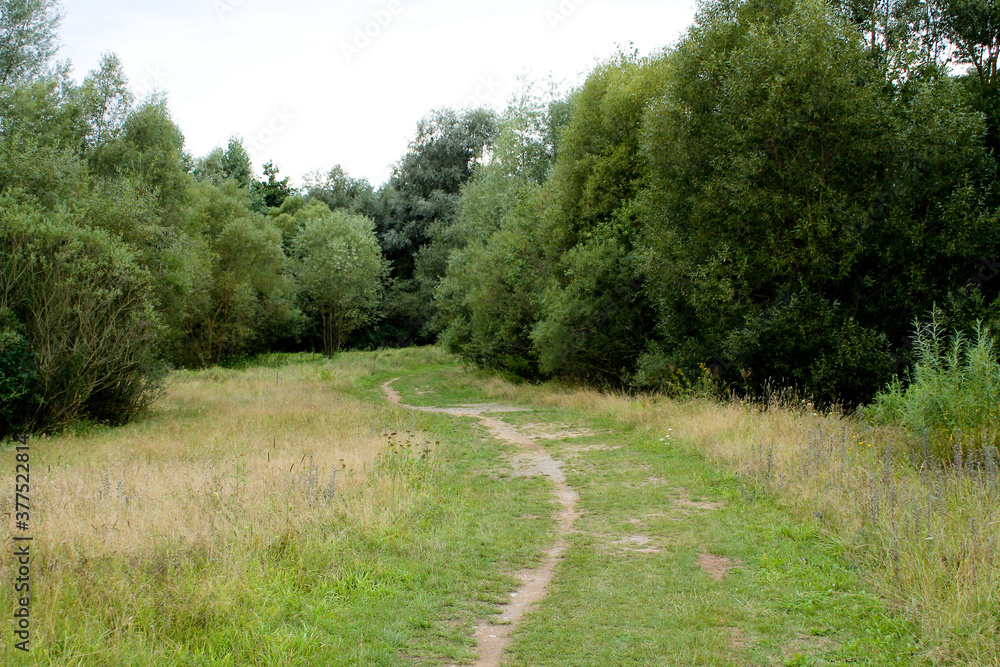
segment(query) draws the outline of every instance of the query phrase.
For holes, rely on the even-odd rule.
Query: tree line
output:
[[[679,43],[650,56],[624,51],[602,63],[568,96],[527,83],[504,111],[437,109],[420,122],[408,150],[378,189],[338,167],[309,175],[298,190],[269,162],[259,180],[239,137],[199,159],[191,156],[163,98],[134,99],[117,57],[109,54],[79,85],[53,56],[60,9],[54,0],[1,0],[0,30],[0,434],[58,427],[78,418],[120,424],[136,416],[155,398],[169,367],[204,367],[273,350],[318,350],[439,343],[473,363],[530,380],[552,378],[604,387],[671,391],[707,377],[748,395],[790,385],[820,400],[862,403],[909,366],[911,323],[934,308],[957,330],[997,323],[996,285],[982,268],[998,254],[997,151],[1000,137],[996,66],[1000,47],[1000,10],[990,0],[711,0]]]

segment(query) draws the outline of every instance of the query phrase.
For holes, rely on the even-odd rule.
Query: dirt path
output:
[[[524,451],[511,463],[521,472],[543,474],[554,482],[554,497],[560,507],[556,517],[556,539],[553,545],[545,551],[542,563],[537,569],[521,571],[515,575],[522,583],[519,589],[511,595],[511,601],[504,605],[496,623],[483,622],[477,625],[475,635],[477,640],[479,659],[473,664],[478,667],[494,667],[499,665],[512,633],[526,613],[545,596],[552,580],[557,562],[562,558],[567,546],[567,538],[578,515],[576,508],[579,496],[566,482],[562,461],[554,459],[537,441],[509,424],[485,414],[520,411],[517,409],[495,404],[464,405],[450,408],[412,406],[402,403],[401,395],[390,386],[399,378],[384,383],[383,388],[392,403],[414,410],[472,417],[487,428],[492,437],[520,447]]]

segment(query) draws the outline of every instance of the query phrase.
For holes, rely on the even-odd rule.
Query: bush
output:
[[[153,307],[149,274],[138,266],[129,248],[103,231],[79,226],[66,211],[44,212],[5,199],[0,207],[0,307],[8,321],[20,322],[20,332],[7,325],[4,329],[3,360],[4,410],[16,413],[18,425],[37,430],[50,430],[82,417],[118,425],[134,418],[157,394],[165,369],[154,353],[161,329]]]
[[[25,417],[40,401],[37,391],[37,371],[35,367],[35,361],[28,342],[21,334],[12,313],[8,310],[2,310],[0,314],[0,439],[12,436],[23,429]]]
[[[576,245],[564,255],[565,285],[553,284],[543,294],[538,322],[532,331],[532,339],[543,372],[554,377],[599,386],[621,387],[632,374],[646,341],[652,334],[653,314],[641,291],[643,280],[632,267],[626,250],[613,241],[596,240]]]
[[[914,369],[907,382],[897,379],[878,395],[867,411],[868,416],[879,422],[898,421],[920,435],[926,433],[931,453],[945,460],[952,458],[960,447],[964,456],[982,454],[986,445],[995,445],[1000,431],[1000,366],[997,362],[994,338],[986,328],[977,323],[974,342],[957,331],[948,340],[940,323],[940,313],[935,310],[927,324],[916,323],[915,342],[917,357]]]

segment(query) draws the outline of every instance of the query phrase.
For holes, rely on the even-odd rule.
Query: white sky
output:
[[[434,108],[484,106],[502,110],[520,75],[577,85],[595,64],[631,42],[645,54],[675,42],[693,20],[696,0],[381,0],[354,2],[235,0],[65,0],[59,59],[71,59],[78,81],[97,65],[102,52],[117,52],[139,98],[155,89],[166,93],[173,117],[186,137],[186,150],[199,157],[236,135],[243,137],[258,170],[270,159],[297,185],[305,173],[341,164],[350,175],[368,178],[376,187],[388,178],[393,163],[403,156],[418,120]]]

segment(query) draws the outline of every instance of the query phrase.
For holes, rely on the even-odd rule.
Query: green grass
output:
[[[906,425],[914,435],[913,443],[920,443],[923,455],[961,466],[964,462],[987,459],[996,467],[997,445],[1000,440],[1000,366],[997,362],[996,343],[990,331],[980,324],[976,327],[975,338],[970,340],[960,332],[954,332],[949,341],[939,321],[940,313],[935,309],[929,322],[925,324],[916,323],[914,338],[917,356],[912,375],[906,384],[897,379],[878,395],[866,412],[875,421],[886,423],[896,422]]]
[[[518,626],[508,651],[509,665],[850,665],[995,664],[987,630],[950,645],[943,615],[914,609],[913,598],[897,598],[871,555],[879,525],[853,530],[854,502],[842,503],[843,520],[833,520],[830,502],[795,471],[813,421],[827,419],[802,410],[760,412],[751,406],[608,395],[552,385],[513,385],[486,372],[465,369],[434,348],[342,354],[332,361],[309,356],[272,355],[237,368],[177,373],[170,393],[145,422],[120,429],[93,428],[34,442],[33,465],[53,467],[38,478],[38,501],[66,509],[42,511],[37,526],[34,651],[23,657],[7,641],[0,650],[3,664],[104,665],[439,665],[474,661],[473,623],[493,615],[517,585],[511,573],[540,563],[540,553],[554,541],[550,482],[511,474],[512,446],[492,440],[474,420],[388,405],[381,387],[390,378],[407,404],[444,406],[495,402],[529,408],[494,416],[531,432],[575,430],[574,436],[539,440],[565,467],[568,483],[580,493],[579,517],[547,598]],[[851,460],[879,471],[879,455],[864,442]],[[0,556],[5,604],[12,606],[10,556]],[[131,533],[118,535],[106,528],[117,517],[131,520]],[[326,476],[343,464],[334,495],[324,495]],[[119,479],[136,499],[124,504],[114,491]],[[762,440],[768,443],[767,475],[760,473]],[[729,566],[719,581],[702,567]],[[98,500],[84,498],[106,483],[108,492]],[[200,529],[177,532],[185,516]],[[9,450],[0,465],[12,470]]]
[[[890,611],[886,602],[874,593],[840,546],[822,536],[818,523],[782,506],[775,498],[745,489],[745,482],[698,453],[696,443],[663,443],[644,426],[631,425],[605,411],[552,406],[552,394],[572,395],[569,389],[529,386],[499,388],[488,374],[444,368],[409,376],[395,384],[408,402],[447,404],[497,401],[535,406],[532,412],[502,414],[504,421],[517,424],[548,422],[592,429],[594,436],[543,442],[554,456],[567,462],[567,482],[580,493],[581,516],[548,598],[517,633],[509,651],[511,666],[629,665],[883,665],[920,664],[916,624]],[[718,582],[699,567],[700,553],[730,559],[734,568]],[[674,502],[679,499],[705,503],[709,510]]]
[[[89,527],[52,525],[63,520],[55,510],[45,513],[35,535],[70,533],[79,543],[75,551],[44,543],[34,567],[33,650],[21,655],[6,638],[0,651],[2,664],[80,665],[399,665],[405,656],[460,660],[472,657],[472,620],[485,615],[516,585],[510,573],[535,561],[551,527],[547,488],[539,480],[515,479],[500,481],[483,473],[503,465],[504,450],[486,443],[470,422],[435,415],[418,414],[388,405],[376,387],[407,362],[425,369],[434,352],[387,355],[343,355],[335,361],[286,366],[292,371],[341,387],[341,393],[363,396],[374,408],[347,418],[348,428],[398,431],[401,445],[406,430],[435,446],[431,460],[407,451],[373,459],[332,500],[294,505],[287,530],[230,535],[195,526],[224,520],[209,515],[191,516],[192,531],[172,537],[154,532],[132,535],[124,556],[88,540]],[[105,452],[129,446],[131,438],[176,437],[177,420],[214,428],[225,417],[239,421],[240,414],[202,416],[185,408],[186,383],[209,380],[224,394],[258,367],[243,370],[180,374],[172,407],[162,409],[134,429],[92,429],[81,436],[64,436],[34,441],[33,466],[53,465],[53,472],[35,482],[40,502],[49,487],[65,483],[90,468],[109,469],[115,461]],[[243,508],[225,505],[235,488],[227,485],[218,512],[240,513],[240,521],[256,523],[264,507],[251,507],[252,499],[240,498]],[[298,422],[288,418],[254,436],[269,441]],[[3,561],[5,608],[12,609],[10,559]],[[76,459],[66,464],[55,461],[72,444]],[[526,527],[519,518],[526,513],[542,517]],[[158,467],[140,467],[139,474],[156,475]],[[11,452],[4,452],[4,469],[12,468]],[[186,480],[170,478],[167,483],[182,485]],[[211,512],[212,498],[202,508]]]

